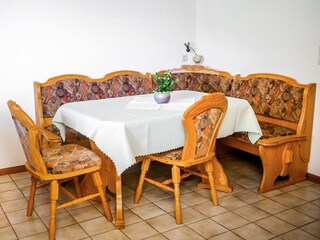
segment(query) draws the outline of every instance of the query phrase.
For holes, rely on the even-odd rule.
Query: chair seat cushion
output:
[[[65,143],[74,143],[78,141],[85,140],[89,139],[88,138],[75,130],[73,128],[67,127],[66,128],[66,138]],[[47,126],[46,125],[45,129],[61,137],[61,135],[60,130],[54,125],[52,124]]]
[[[182,152],[183,148],[178,148],[180,149],[176,149],[160,153],[156,154],[154,154],[155,156],[171,160],[180,160],[182,156]]]
[[[263,134],[261,138],[259,139],[264,139],[282,136],[294,135],[297,132],[291,129],[276,125],[268,123],[263,122],[259,122],[259,124]],[[237,132],[232,135],[238,139],[238,140],[246,142],[251,143],[248,137],[248,133],[244,132]]]
[[[95,153],[88,149],[79,145],[73,144],[66,144],[68,145],[63,145],[44,150],[42,150],[42,155],[45,162],[47,168],[49,173],[56,174],[61,174],[83,169],[95,166],[101,165],[101,160],[99,156]]]

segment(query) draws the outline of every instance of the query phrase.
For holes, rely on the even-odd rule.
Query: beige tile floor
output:
[[[126,227],[122,230],[116,230],[114,224],[109,222],[104,218],[100,204],[96,202],[89,202],[58,211],[56,239],[117,239],[152,239],[156,240],[167,239],[209,239],[213,240],[262,239],[320,239],[320,185],[309,181],[305,181],[291,186],[263,194],[256,193],[260,182],[262,168],[259,160],[244,154],[237,153],[220,159],[228,175],[230,182],[234,189],[232,193],[218,192],[219,206],[213,206],[210,200],[209,190],[203,189],[197,189],[197,183],[201,180],[195,177],[183,182],[181,186],[181,196],[183,220],[183,224],[175,225],[173,198],[171,193],[165,192],[146,183],[140,204],[133,204],[133,198],[140,171],[140,165],[136,165],[127,170],[123,176],[123,195],[125,223]],[[30,179],[28,172],[0,176],[0,239],[47,239],[49,215],[49,195],[47,189],[38,190],[36,194],[35,207],[32,217],[26,217],[27,198],[29,193]],[[161,180],[171,172],[169,168],[155,163],[148,173]],[[111,208],[114,209],[114,197],[109,194]],[[63,202],[66,198],[62,193],[59,201]]]

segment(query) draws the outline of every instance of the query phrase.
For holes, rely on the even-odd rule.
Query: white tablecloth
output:
[[[135,163],[135,157],[164,151],[177,148],[184,145],[185,135],[182,119],[184,111],[196,101],[206,94],[205,93],[190,91],[174,91],[171,95],[170,103],[159,105],[153,102],[153,94],[94,100],[70,103],[61,106],[56,113],[53,119],[54,124],[59,128],[63,137],[65,134],[65,126],[71,127],[94,141],[101,150],[114,161],[117,171],[119,175],[129,167]],[[226,137],[234,133],[243,131],[249,133],[249,138],[252,143],[256,142],[262,135],[262,133],[253,110],[246,100],[228,97],[228,109],[219,131],[218,138]]]

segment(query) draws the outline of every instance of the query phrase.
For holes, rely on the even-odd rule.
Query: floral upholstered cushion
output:
[[[173,76],[178,79],[178,81],[175,85],[175,89],[173,90],[191,90],[209,93],[218,92],[224,93],[226,95],[230,95],[228,94],[231,90],[232,84],[233,83],[233,79],[218,75],[201,73],[174,73]]]
[[[231,90],[233,79],[218,75],[202,73],[179,72],[181,73],[172,73],[173,78],[178,79],[174,86],[174,90],[190,90],[204,92],[208,93],[219,92],[223,93],[228,96]],[[156,84],[153,78],[152,85],[152,89],[156,89]]]
[[[99,82],[91,82],[80,79],[66,79],[58,81],[51,85],[41,87],[41,93],[42,111],[44,117],[53,117],[59,107],[65,103],[108,98],[144,94],[151,93],[150,81],[147,77],[143,78],[135,75],[123,74],[125,75],[116,76],[107,80]]]
[[[66,128],[66,138],[65,143],[75,143],[75,142],[88,139],[88,138],[75,130],[71,128],[67,127]],[[60,130],[54,125],[52,124],[47,126],[46,125],[45,129],[61,137],[61,135]]]
[[[248,101],[256,114],[260,114],[266,116],[285,120],[295,122],[299,122],[302,109],[302,104],[304,89],[302,88],[293,86],[283,81],[271,78],[266,78],[259,77],[246,80],[234,80],[231,92],[229,96],[248,100]]]
[[[34,167],[34,165],[31,157],[29,144],[28,137],[28,129],[17,119],[13,117],[11,118],[13,119],[19,138],[24,151],[26,157],[29,164],[33,167]]]
[[[72,144],[67,144],[69,145],[64,145],[44,150],[42,152],[43,159],[47,168],[49,173],[55,174],[59,174],[66,173],[91,167],[101,165],[101,160],[99,156],[93,152],[84,147],[78,145]]]
[[[175,149],[170,151],[162,152],[164,153],[155,154],[156,156],[164,158],[171,160],[180,160],[182,155],[182,152],[183,148],[178,148],[180,149]]]
[[[216,124],[219,118],[221,113],[221,109],[210,109],[208,110],[203,112],[198,115],[194,118],[194,122],[196,130],[196,147],[195,158],[197,158],[205,156],[209,148],[210,142],[216,126]],[[173,160],[180,160],[182,156],[182,154],[183,148],[173,150],[157,154],[155,155],[157,156],[168,159]]]
[[[195,125],[196,129],[196,153],[195,158],[197,158],[205,156],[208,151],[212,137],[213,134],[216,127],[217,121],[218,121],[221,114],[221,110],[216,108],[214,108],[203,112],[196,116],[194,120]]]
[[[265,139],[275,137],[283,136],[294,135],[296,132],[294,130],[280,126],[268,123],[263,122],[259,122],[259,124],[261,128],[263,134],[261,138],[259,139]],[[242,141],[246,142],[251,143],[248,137],[248,134],[244,132],[236,132],[238,133],[234,133],[233,136]]]

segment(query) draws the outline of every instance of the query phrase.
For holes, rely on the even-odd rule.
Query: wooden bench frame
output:
[[[312,133],[315,98],[316,84],[312,83],[308,84],[301,84],[291,78],[274,74],[251,74],[246,77],[242,77],[236,74],[235,79],[241,80],[245,81],[253,77],[259,77],[274,78],[278,80],[284,81],[290,85],[299,87],[304,89],[301,115],[298,123],[287,121],[256,114],[258,121],[270,123],[292,129],[296,131],[295,135],[277,137],[259,140],[257,144],[249,144],[238,140],[232,137],[227,137],[221,141],[223,144],[260,156],[263,166],[263,174],[260,186],[258,190],[259,192],[263,193],[290,185],[305,180],[310,156]],[[289,177],[282,181],[276,181],[278,177]]]

